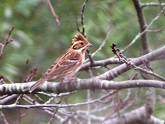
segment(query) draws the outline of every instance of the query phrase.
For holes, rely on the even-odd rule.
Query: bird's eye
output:
[[[80,43],[83,47],[84,43],[83,42]]]

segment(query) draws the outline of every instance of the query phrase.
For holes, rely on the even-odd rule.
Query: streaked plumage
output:
[[[66,78],[71,77],[76,73],[78,72],[80,68],[84,61],[85,57],[85,53],[86,51],[91,45],[87,40],[82,34],[77,34],[73,40],[72,39],[72,44],[70,48],[60,57],[55,61],[41,78],[34,84],[30,87],[29,88],[29,92],[31,92],[35,90],[38,87],[44,82],[48,80],[60,78]]]

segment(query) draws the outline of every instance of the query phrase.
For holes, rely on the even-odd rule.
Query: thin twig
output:
[[[90,116],[91,112],[91,106],[92,105],[88,104],[87,109],[87,116],[88,116],[87,120],[88,124],[91,124],[91,120]],[[91,99],[91,94],[90,90],[87,90],[87,101],[90,101]],[[88,70],[88,71],[90,75],[91,79],[93,77],[93,73],[90,67]]]
[[[109,37],[111,32],[110,28],[110,24],[109,22],[107,33],[105,38],[102,43],[97,50],[93,53],[92,54],[91,56],[93,57],[99,52],[100,52],[105,45],[108,40]]]
[[[58,25],[60,25],[60,21],[58,16],[55,12],[55,10],[54,10],[52,5],[50,1],[51,0],[47,0],[49,7],[54,17],[57,24]]]
[[[138,70],[147,74],[149,74],[163,81],[165,81],[165,78],[164,77],[157,74],[150,70],[147,70],[137,66],[130,61],[125,57],[123,53],[122,54],[118,48],[117,49],[115,44],[114,43],[111,47],[114,54],[116,54],[120,61],[127,64],[127,65],[132,67],[136,69],[134,70]]]
[[[0,113],[1,118],[5,124],[9,124],[5,116],[1,110]]]
[[[85,0],[82,6],[80,14],[81,16],[80,22],[81,21],[82,30],[79,29],[78,17],[77,20],[77,30],[83,35],[85,36],[83,37],[86,37],[85,30],[84,17],[84,15],[86,7],[88,0]],[[91,63],[91,66],[94,62],[94,61],[92,57],[91,58],[91,53],[89,49],[87,49],[88,57]]]
[[[81,33],[85,36],[86,36],[85,31],[84,17],[84,15],[86,7],[88,0],[85,0],[82,6],[81,13],[81,21],[82,29]]]
[[[110,27],[110,23],[107,24],[109,24],[108,27],[107,33],[105,38],[102,43],[96,51],[91,54],[91,58],[92,58],[103,49],[103,48],[107,42],[110,35],[110,30],[111,32]],[[89,61],[89,59],[86,59],[85,62]],[[93,61],[93,63],[94,63],[94,62]]]
[[[129,44],[120,52],[124,53],[127,49],[128,51],[128,47],[129,48],[140,38],[141,38],[142,35],[146,33],[153,23],[158,20],[163,13],[164,11],[163,10],[159,13],[158,14],[150,23],[143,32],[142,32],[137,35],[136,36],[130,43],[131,44]]]
[[[88,50],[90,49],[87,49],[88,57],[90,59],[86,59],[90,61],[90,65],[94,65],[94,60],[92,56],[90,51]],[[86,60],[85,61],[86,63]]]
[[[0,60],[1,58],[3,53],[6,46],[14,40],[10,39],[9,39],[13,30],[14,30],[14,26],[12,26],[5,40],[5,43],[4,44],[0,43]]]
[[[160,8],[161,6],[162,11],[164,11],[164,16],[165,14],[165,10],[163,5],[162,4],[162,0],[159,0]]]
[[[8,45],[7,44],[12,42],[12,40],[9,40],[11,34],[14,29],[14,25],[13,25],[10,30],[6,38],[6,43],[4,44]]]
[[[38,68],[39,67],[36,67],[32,68],[33,69],[29,72],[31,73],[27,75],[26,80],[25,78],[23,82],[29,82],[33,80],[36,76]]]
[[[55,114],[56,114],[58,109],[55,109],[52,116],[49,120],[48,124],[51,124],[55,116]]]
[[[142,3],[140,4],[142,8],[147,7],[149,6],[154,7],[160,6],[160,3],[152,2],[150,3]],[[165,3],[161,3],[161,6],[165,6]]]
[[[53,113],[54,109],[55,108],[48,107],[50,108],[44,107],[39,108],[48,114],[52,116],[52,118],[56,118],[56,119],[60,120],[61,123],[63,119],[59,116],[56,114],[56,116],[54,111]],[[26,95],[24,95],[23,98],[24,101],[32,105],[34,105],[34,100],[28,96]],[[39,103],[35,101],[35,104],[39,104]]]
[[[162,31],[165,29],[165,26],[159,29],[153,30],[148,30],[148,32],[153,32],[154,33]]]
[[[48,97],[52,97],[56,98],[59,97],[68,96],[72,94],[77,93],[77,91],[72,91],[74,92],[69,92],[57,94],[50,94],[43,92],[38,92],[38,94],[44,95]]]
[[[70,104],[42,104],[28,105],[20,105],[13,103],[15,104],[5,105],[0,105],[0,109],[1,109],[4,108],[2,109],[9,108],[7,109],[12,108],[26,108],[24,109],[34,108],[49,107],[54,107],[63,108],[74,107],[85,106],[83,105],[93,104],[98,102],[103,99],[112,94],[111,92],[97,99],[92,100],[87,102],[82,103]]]
[[[14,104],[19,104],[19,102],[21,98],[23,95],[22,94],[18,96]]]

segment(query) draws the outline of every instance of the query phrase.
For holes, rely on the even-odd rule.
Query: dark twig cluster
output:
[[[123,54],[123,53],[120,52],[119,48],[116,48],[116,44],[114,43],[110,46],[111,48],[113,53],[118,57],[119,61],[123,62],[121,63],[125,63],[129,65],[130,65],[128,60],[127,59]]]
[[[150,67],[146,67],[149,69],[145,69],[135,65],[125,57],[123,53],[121,52],[120,51],[117,47],[116,49],[116,44],[112,43],[114,44],[111,45],[112,51],[118,58],[120,62],[121,61],[123,63],[125,63],[132,68],[135,68],[135,70],[138,70],[144,73],[152,75],[157,78],[163,81],[165,81],[165,78],[164,77],[157,74],[153,72],[151,68]]]

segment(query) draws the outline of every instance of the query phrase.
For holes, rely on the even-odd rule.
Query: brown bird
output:
[[[85,37],[81,34],[77,34],[73,40],[72,38],[72,44],[70,48],[61,56],[50,66],[46,72],[36,83],[29,87],[29,92],[32,92],[37,88],[44,82],[48,80],[56,79],[58,78],[62,78],[66,79],[75,75],[79,70],[85,59],[85,53],[86,51],[92,44],[89,43]]]

